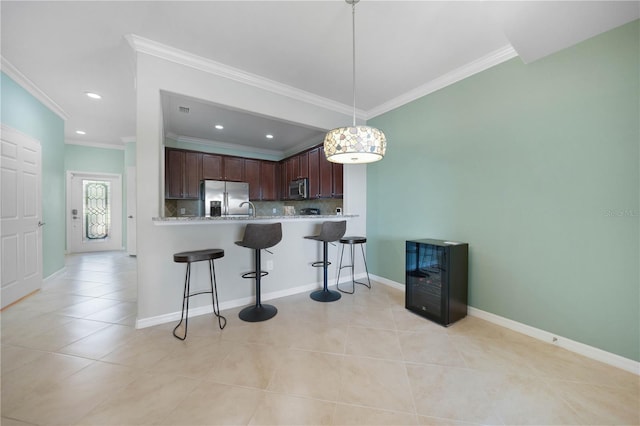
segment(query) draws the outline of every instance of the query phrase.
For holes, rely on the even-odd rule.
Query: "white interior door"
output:
[[[67,172],[67,251],[71,253],[113,250],[122,250],[122,184],[120,175],[83,173],[79,172]]]
[[[127,251],[130,256],[136,256],[136,200],[137,196],[136,177],[136,167],[128,167],[127,170]]]
[[[39,142],[15,130],[3,125],[1,141],[1,193],[0,217],[1,239],[0,248],[1,268],[0,272],[1,292],[1,307],[4,307],[42,287],[42,246],[41,163],[41,147]]]

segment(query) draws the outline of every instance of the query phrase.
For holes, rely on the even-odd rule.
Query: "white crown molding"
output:
[[[517,51],[510,45],[506,46],[452,71],[438,78],[416,88],[406,93],[367,111],[367,120],[399,107],[455,83],[501,63],[518,56]]]
[[[93,148],[112,149],[119,150],[123,150],[126,148],[122,145],[118,145],[106,143],[95,142],[78,140],[76,139],[65,139],[65,144],[72,145],[84,146]]]
[[[68,114],[45,93],[15,67],[2,56],[0,56],[0,61],[1,71],[3,72],[53,112],[65,121],[69,118]]]
[[[284,152],[279,150],[272,150],[228,143],[211,140],[178,135],[171,133],[167,133],[164,137],[183,143],[188,143],[200,145],[212,148],[222,149],[236,151],[280,157],[284,156]]]
[[[125,38],[136,52],[146,54],[225,78],[272,92],[350,116],[353,114],[353,106],[346,105],[282,83],[254,74],[175,48],[129,33]],[[364,111],[356,109],[357,118],[364,120],[367,115]]]

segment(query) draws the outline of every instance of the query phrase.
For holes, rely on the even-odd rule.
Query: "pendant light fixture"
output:
[[[355,41],[355,6],[360,0],[345,0],[347,4],[352,5],[352,34],[353,64],[353,125],[350,127],[342,127],[331,130],[326,134],[324,141],[324,150],[326,158],[332,162],[348,164],[367,163],[378,161],[384,157],[386,150],[386,138],[383,132],[379,129],[364,125],[356,126],[356,102]]]

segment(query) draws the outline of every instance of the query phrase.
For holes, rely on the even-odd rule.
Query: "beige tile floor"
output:
[[[334,425],[597,424],[639,424],[639,377],[469,316],[446,329],[404,310],[402,292],[375,282],[371,290],[359,286],[355,295],[344,295],[339,301],[325,304],[313,301],[305,294],[269,301],[279,308],[278,316],[264,323],[245,323],[237,318],[238,309],[224,311],[229,323],[221,333],[211,315],[191,319],[187,341],[181,343],[170,334],[174,323],[135,331],[136,293],[135,260],[119,252],[68,256],[65,275],[46,283],[42,291],[1,312],[2,332],[2,425],[132,425],[143,424],[166,425],[257,424]]]

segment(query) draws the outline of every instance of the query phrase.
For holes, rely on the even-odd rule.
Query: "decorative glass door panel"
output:
[[[83,180],[84,210],[83,214],[84,220],[84,238],[91,240],[102,240],[109,237],[110,224],[111,220],[110,215],[110,181],[105,181]]]

